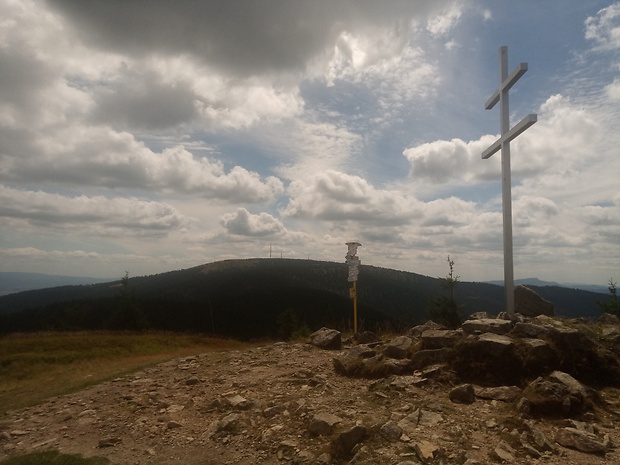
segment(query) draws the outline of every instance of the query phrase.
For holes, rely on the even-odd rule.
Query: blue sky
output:
[[[455,260],[456,273],[469,282],[503,277],[500,156],[481,161],[480,153],[499,136],[499,109],[485,110],[483,105],[499,84],[498,47],[508,46],[509,72],[523,61],[530,67],[510,92],[511,125],[534,112],[539,121],[512,143],[512,186],[515,277],[600,284],[620,276],[620,2],[570,0],[532,1],[311,1],[265,0],[253,2],[127,2],[50,0],[3,2],[0,8],[0,142],[0,270],[103,277],[152,274],[230,258],[270,257],[344,261],[347,240],[360,240],[359,258],[366,264],[444,277],[448,255]]]

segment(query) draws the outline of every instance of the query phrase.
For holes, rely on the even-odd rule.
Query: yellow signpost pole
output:
[[[354,314],[354,334],[358,334],[358,330],[357,305],[357,292],[356,285],[357,281],[353,281],[353,294]]]

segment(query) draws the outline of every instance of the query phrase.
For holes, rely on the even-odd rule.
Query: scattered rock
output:
[[[350,456],[354,447],[362,441],[366,435],[366,428],[362,426],[358,425],[337,435],[331,442],[331,456],[339,458],[346,458]]]
[[[603,313],[596,321],[597,323],[607,325],[619,325],[620,323],[620,318],[616,315],[608,313]]]
[[[583,452],[595,454],[605,454],[608,448],[606,444],[594,434],[589,432],[570,427],[561,429],[558,431],[555,437],[555,441],[562,446],[572,448]]]
[[[502,462],[507,462],[505,463],[511,464],[515,463],[516,459],[515,458],[516,453],[515,449],[510,446],[507,442],[502,440],[494,450],[493,455]]]
[[[476,320],[489,319],[493,317],[489,314],[490,313],[485,312],[475,312],[466,317],[469,320]]]
[[[620,462],[620,452],[612,446],[620,441],[620,404],[616,390],[593,391],[587,379],[598,371],[596,388],[615,385],[614,371],[618,365],[612,338],[617,334],[615,325],[588,327],[585,322],[540,316],[535,318],[520,317],[510,332],[497,335],[494,328],[513,324],[506,319],[467,331],[447,331],[429,323],[416,337],[416,330],[387,342],[358,343],[337,354],[317,349],[313,344],[281,343],[235,351],[206,353],[150,367],[140,373],[110,381],[77,393],[52,399],[39,406],[5,413],[0,424],[0,461],[11,455],[52,447],[67,453],[92,454],[94,445],[113,463],[179,463],[201,465],[207,456],[214,463],[287,463],[303,465],[454,464],[480,465],[493,462],[603,465]],[[472,401],[472,389],[478,402],[474,407],[461,403]],[[424,348],[423,337],[427,345],[444,347],[433,349]],[[369,382],[361,376],[377,378]]]
[[[496,400],[506,402],[512,402],[518,398],[522,391],[523,390],[516,386],[500,386],[496,387],[480,387],[475,390],[476,397],[483,399]]]
[[[424,463],[429,463],[433,461],[437,456],[438,458],[441,448],[428,441],[424,440],[419,440],[414,443],[414,448],[420,460]]]
[[[383,425],[382,425],[379,431],[382,436],[389,441],[393,442],[398,441],[401,437],[403,433],[403,429],[394,422],[393,421],[389,421]]]
[[[121,443],[122,442],[121,438],[113,437],[111,438],[107,438],[99,441],[97,447],[100,448],[104,448],[113,447]]]
[[[423,333],[428,330],[436,330],[445,329],[443,326],[432,321],[428,321],[421,325],[416,326],[410,329],[407,333],[408,337],[420,338]]]
[[[253,403],[247,399],[237,394],[232,396],[225,398],[225,401],[229,407],[235,410],[247,410],[253,407]]]
[[[377,343],[381,342],[381,338],[374,333],[369,331],[365,331],[363,332],[354,334],[353,339],[359,344],[370,344]]]
[[[333,431],[335,425],[342,422],[341,418],[335,415],[327,413],[317,413],[313,418],[308,428],[308,430],[311,434],[316,436],[320,435],[327,436],[331,435]]]

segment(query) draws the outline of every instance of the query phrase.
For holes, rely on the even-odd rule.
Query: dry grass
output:
[[[35,405],[51,397],[77,391],[91,385],[97,384],[166,360],[211,351],[237,349],[249,346],[237,341],[213,338],[197,335],[169,333],[81,333],[41,333],[8,335],[0,338],[0,418],[6,411]]]

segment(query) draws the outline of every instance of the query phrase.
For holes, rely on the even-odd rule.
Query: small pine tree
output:
[[[448,255],[447,260],[449,268],[449,274],[443,278],[438,278],[442,287],[448,291],[449,297],[439,297],[431,300],[427,312],[432,319],[436,322],[444,325],[450,328],[457,328],[462,322],[459,307],[454,298],[454,292],[459,282],[460,276],[456,275],[454,269],[455,261]]]
[[[597,303],[602,312],[607,313],[613,314],[620,317],[620,302],[618,301],[617,290],[617,283],[613,281],[611,277],[608,283],[608,287],[610,294],[610,300],[607,302],[603,302],[597,301]]]
[[[126,271],[124,276],[121,279],[121,287],[119,295],[117,297],[117,304],[115,310],[112,314],[109,323],[110,329],[116,329],[138,331],[144,330],[148,328],[148,321],[144,312],[139,305],[134,292],[129,288],[129,273]]]

